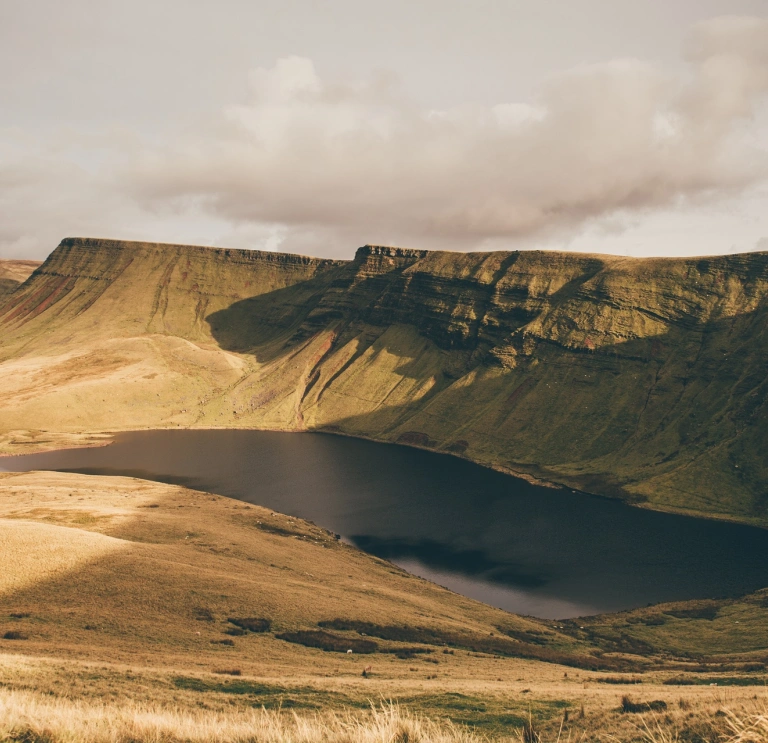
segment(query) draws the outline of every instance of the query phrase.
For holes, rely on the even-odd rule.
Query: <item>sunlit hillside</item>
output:
[[[0,260],[0,304],[9,295],[19,287],[40,264],[40,261],[22,260]]]
[[[763,447],[766,434],[764,354],[767,346],[765,317],[768,288],[768,255],[757,253],[700,259],[630,259],[608,256],[539,252],[461,254],[365,246],[348,262],[267,253],[68,238],[0,308],[0,397],[3,452],[39,449],[70,435],[150,427],[238,427],[333,431],[450,452],[484,464],[662,509],[768,524]]]
[[[507,740],[531,721],[545,738],[555,740],[561,725],[572,735],[611,733],[633,741],[638,725],[662,721],[664,731],[687,730],[690,735],[726,731],[722,710],[756,710],[754,696],[762,700],[767,647],[764,591],[738,600],[665,605],[609,616],[557,622],[518,617],[452,593],[361,552],[311,523],[229,499],[139,479],[59,473],[7,473],[0,475],[0,545],[4,559],[0,583],[0,739],[35,741],[236,741],[390,740],[400,730],[422,741],[472,741],[486,735]],[[400,709],[371,714],[371,706],[392,700]]]

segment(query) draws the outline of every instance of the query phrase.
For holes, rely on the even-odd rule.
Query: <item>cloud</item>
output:
[[[45,252],[64,234],[98,234],[253,246],[320,254],[347,254],[356,243],[375,242],[458,249],[500,247],[595,230],[616,231],[624,223],[693,203],[721,203],[768,179],[768,20],[724,16],[694,26],[685,47],[686,73],[675,77],[641,59],[619,59],[569,70],[550,79],[532,100],[460,105],[444,110],[427,109],[404,94],[394,78],[385,74],[352,84],[323,80],[309,58],[287,57],[250,73],[250,99],[219,112],[208,125],[192,122],[189,129],[152,143],[118,132],[37,141],[16,132],[0,131],[0,254],[15,255]]]
[[[578,227],[586,222],[625,213],[664,208],[695,200],[728,196],[764,179],[768,171],[768,152],[755,147],[747,133],[752,115],[768,90],[768,20],[728,17],[711,20],[694,27],[685,50],[691,73],[685,80],[672,79],[648,63],[627,58],[570,70],[550,80],[534,102],[460,106],[449,110],[423,110],[385,79],[343,86],[321,80],[310,60],[292,56],[251,74],[251,101],[225,110],[219,127],[142,158],[128,176],[133,195],[149,207],[188,203],[237,225],[268,223],[282,226],[284,237],[357,232],[370,240],[471,247],[499,238],[516,238]]]
[[[116,195],[114,188],[105,188],[105,178],[88,171],[68,152],[63,152],[60,143],[41,143],[20,130],[6,129],[0,131],[0,212],[4,216],[0,222],[0,257],[43,257],[64,236],[83,229],[91,230],[96,234],[108,234],[115,201],[124,202],[124,197]]]
[[[0,258],[45,258],[64,236],[85,236],[194,242],[203,244],[209,242],[210,226],[204,215],[183,214],[183,224],[169,218],[165,208],[161,215],[148,210],[127,193],[120,179],[127,163],[144,151],[145,144],[134,135],[122,130],[108,130],[91,136],[64,129],[47,136],[36,135],[16,129],[0,128]]]

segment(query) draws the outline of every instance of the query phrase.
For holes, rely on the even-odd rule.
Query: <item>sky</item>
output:
[[[684,256],[768,250],[768,0],[387,0],[131,0],[0,0],[0,258],[44,258],[64,236],[87,236],[274,250],[345,259],[365,243],[451,250],[566,250],[636,256]]]

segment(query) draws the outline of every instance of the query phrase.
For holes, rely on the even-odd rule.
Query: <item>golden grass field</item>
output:
[[[437,720],[409,712],[398,705],[382,702],[362,712],[328,710],[316,713],[291,713],[264,709],[204,711],[125,703],[118,705],[45,698],[39,694],[0,691],[0,735],[5,740],[93,743],[134,743],[138,741],[186,741],[197,743],[401,743],[479,743],[490,740],[485,734],[443,719]],[[704,741],[706,735],[726,743],[759,743],[768,737],[768,715],[758,703],[734,709],[715,704],[707,710],[711,720],[701,720],[691,738]],[[690,702],[681,699],[681,708],[663,718],[647,716],[635,721],[630,731],[605,730],[598,739],[613,741],[632,739],[653,743],[668,743],[681,740],[681,734],[693,730],[685,721],[696,715]],[[557,741],[594,739],[589,733],[563,721],[555,733],[548,734],[532,723],[494,738],[498,740],[548,743]]]
[[[622,741],[637,738],[643,723],[726,736],[724,710],[756,711],[768,698],[761,686],[670,686],[662,683],[681,671],[659,667],[633,673],[597,671],[455,647],[380,640],[377,653],[328,652],[276,638],[281,632],[316,629],[318,621],[342,618],[406,627],[428,627],[478,639],[501,636],[500,627],[523,638],[546,631],[549,645],[572,658],[588,658],[595,649],[539,620],[520,618],[449,592],[336,540],[333,535],[307,522],[233,500],[172,486],[133,479],[57,473],[0,474],[0,551],[5,559],[0,580],[0,734],[7,740],[383,741],[388,740],[461,741],[475,737],[514,738],[529,716],[545,739],[555,739],[560,726],[571,736],[617,735]],[[626,692],[638,702],[664,700],[665,713],[622,714],[619,701]],[[244,632],[228,618],[269,618],[270,632]],[[388,651],[415,647],[431,651],[402,657]],[[629,686],[603,682],[619,677],[643,681]],[[392,701],[398,708],[371,713],[371,707]],[[342,631],[334,634],[354,642],[360,635]]]

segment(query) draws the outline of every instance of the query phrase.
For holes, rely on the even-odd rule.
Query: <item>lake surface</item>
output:
[[[109,447],[66,450],[0,459],[0,471],[59,470],[91,474],[124,475],[174,483],[224,495],[314,521],[368,551],[457,592],[514,612],[549,618],[562,618],[632,608],[662,601],[735,595],[768,586],[768,530],[646,511],[603,498],[536,486],[450,456],[409,448],[323,434],[225,430],[121,432]]]

